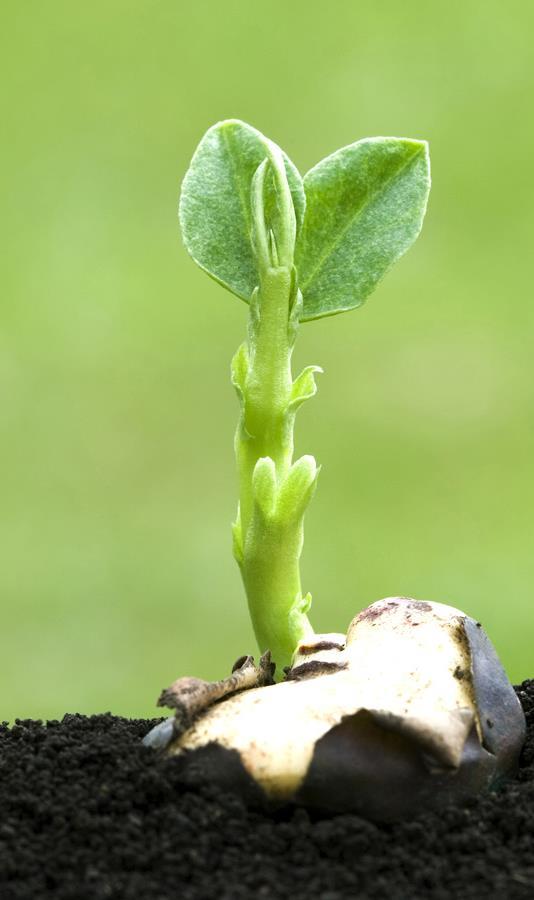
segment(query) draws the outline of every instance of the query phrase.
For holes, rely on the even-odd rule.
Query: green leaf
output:
[[[276,469],[274,461],[268,457],[263,457],[258,460],[254,468],[252,480],[253,493],[255,504],[262,517],[267,520],[272,517],[276,503],[277,487]]]
[[[226,120],[211,127],[199,143],[183,182],[179,210],[179,216],[184,244],[196,263],[214,279],[247,302],[259,281],[256,259],[251,240],[251,188],[254,175],[263,160],[280,150],[256,129],[238,120]],[[305,197],[301,176],[287,156],[282,154],[296,217],[297,231],[304,221]],[[265,207],[267,214],[274,214],[277,207],[275,182],[271,171],[265,185]]]
[[[341,149],[320,162],[305,175],[304,182],[306,197],[306,213],[296,252],[296,266],[304,302],[301,320],[308,320],[341,312],[361,305],[393,263],[409,248],[419,234],[425,213],[430,185],[430,172],[427,142],[388,137],[365,139]]]
[[[312,594],[308,591],[305,596],[301,598],[298,604],[298,611],[302,614],[306,615],[310,611],[312,604]]]
[[[309,365],[304,369],[294,381],[292,386],[290,399],[288,405],[288,411],[294,412],[307,400],[312,398],[317,392],[317,386],[315,380],[315,374],[319,373],[323,374],[323,369],[315,365]]]
[[[236,390],[241,405],[243,406],[244,400],[246,381],[249,369],[249,352],[246,340],[240,345],[233,358],[231,364],[231,382]]]
[[[300,621],[302,616],[307,616],[311,609],[312,603],[312,595],[308,591],[304,597],[299,591],[289,612],[289,617],[290,621],[294,621],[297,628],[301,623]]]
[[[312,497],[316,487],[319,470],[314,457],[310,455],[304,455],[292,464],[286,477],[279,488],[276,503],[276,516],[279,521],[286,522],[297,520],[302,516]]]

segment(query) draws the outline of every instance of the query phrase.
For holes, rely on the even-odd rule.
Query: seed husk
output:
[[[234,691],[211,690],[214,700],[181,721],[188,726],[166,731],[165,752],[176,755],[192,783],[208,779],[271,808],[294,803],[328,812],[354,811],[374,820],[391,821],[451,802],[461,802],[480,791],[494,787],[515,771],[526,731],[522,709],[495,652],[481,625],[454,607],[397,597],[376,602],[353,619],[346,635],[317,635],[301,644],[283,683],[254,686],[250,657]]]

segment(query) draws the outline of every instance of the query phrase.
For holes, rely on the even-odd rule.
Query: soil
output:
[[[177,900],[220,898],[224,900],[305,900],[334,900],[380,898],[391,900],[511,900],[534,897],[534,683],[533,679],[516,688],[528,720],[529,729],[518,776],[498,793],[486,794],[462,808],[449,807],[397,825],[380,826],[348,814],[329,818],[314,816],[299,808],[272,815],[247,809],[235,795],[217,793],[210,785],[194,791],[186,783],[176,759],[160,759],[139,741],[157,720],[128,720],[107,714],[89,717],[68,714],[61,722],[18,721],[12,728],[0,725],[0,900]]]

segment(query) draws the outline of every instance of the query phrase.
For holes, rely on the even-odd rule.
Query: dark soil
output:
[[[108,714],[90,717],[68,715],[60,722],[19,721],[10,729],[0,726],[0,900],[109,900],[194,900],[198,898],[306,900],[340,900],[344,898],[383,898],[389,900],[470,900],[510,900],[534,897],[534,679],[517,688],[530,726],[518,778],[499,793],[482,796],[465,808],[447,808],[398,825],[377,826],[351,814],[322,819],[297,809],[273,816],[247,810],[236,796],[218,793],[208,786],[199,792],[187,788],[176,760],[159,759],[139,741],[155,722],[123,719]]]

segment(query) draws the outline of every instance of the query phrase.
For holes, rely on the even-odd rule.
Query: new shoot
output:
[[[294,378],[290,360],[301,323],[360,307],[389,268],[414,243],[423,222],[430,183],[428,149],[424,141],[388,137],[359,140],[321,161],[302,178],[283,150],[250,126],[235,120],[215,124],[202,139],[184,179],[179,218],[186,247],[199,266],[248,305],[248,330],[232,362],[232,380],[241,404],[235,444],[240,500],[233,528],[234,555],[240,568],[261,658],[241,657],[228,677],[214,683],[183,676],[162,693],[159,703],[175,713],[146,736],[146,745],[176,755],[189,783],[209,780],[238,792],[252,802],[272,805],[298,803],[328,811],[356,811],[372,819],[391,820],[473,795],[514,771],[526,730],[520,704],[481,625],[454,607],[399,597],[378,601],[355,616],[345,634],[315,634],[308,618],[312,596],[302,590],[300,571],[304,516],[316,489],[319,470],[313,455],[294,459],[294,426],[299,406],[315,395],[318,365],[309,365]]]
[[[314,635],[308,616],[312,594],[303,592],[299,568],[303,542],[303,517],[316,489],[319,470],[313,455],[293,460],[295,418],[300,406],[315,394],[318,365],[309,365],[294,379],[290,362],[300,323],[359,307],[393,263],[410,247],[421,229],[430,185],[428,147],[424,141],[393,138],[366,139],[350,145],[323,160],[302,178],[293,164],[275,143],[241,121],[224,121],[210,129],[200,143],[183,184],[180,205],[180,221],[185,245],[198,265],[249,305],[247,337],[232,361],[232,381],[238,395],[241,409],[235,444],[239,482],[239,505],[233,529],[234,554],[240,568],[256,637],[261,653],[269,649],[279,672],[290,665],[299,642]]]

